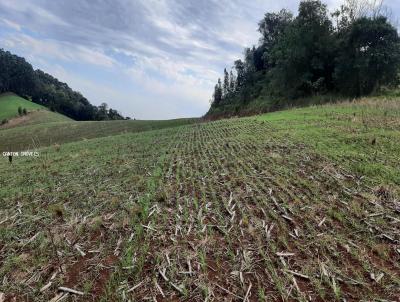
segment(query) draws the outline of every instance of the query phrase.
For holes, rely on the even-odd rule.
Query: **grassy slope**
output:
[[[67,117],[57,113],[49,111],[47,108],[38,104],[31,102],[11,93],[0,94],[0,121],[4,119],[11,119],[22,120],[17,123],[10,123],[9,127],[13,126],[29,125],[47,122],[52,122],[73,121]],[[27,116],[22,117],[18,117],[18,107],[26,108],[29,113]],[[7,124],[2,127],[8,128]]]
[[[28,297],[36,301],[45,301],[55,296],[57,286],[72,287],[85,293],[85,300],[121,301],[127,296],[139,301],[152,296],[162,301],[161,289],[167,300],[203,301],[208,297],[220,301],[225,298],[241,301],[248,293],[250,301],[281,300],[351,300],[396,299],[400,294],[399,207],[398,176],[394,169],[400,165],[398,154],[400,122],[398,103],[380,101],[378,107],[365,102],[295,110],[248,118],[226,120],[76,142],[42,149],[40,158],[18,158],[11,167],[4,158],[0,162],[0,218],[0,280],[0,291],[19,298]],[[372,165],[376,160],[392,173],[379,168],[366,173],[358,167]],[[58,271],[49,288],[41,293],[39,289]],[[368,156],[371,150],[378,151],[375,157]],[[376,145],[369,141],[377,138]]]
[[[178,126],[193,123],[198,119],[174,119],[176,120],[154,121],[91,121],[69,122],[41,123],[43,124],[30,125],[29,127],[22,127],[0,130],[0,152],[11,150],[15,151],[47,146],[54,144],[61,144],[66,142],[70,142],[99,137],[108,136],[129,132],[137,132]]]
[[[18,116],[18,107],[26,108],[28,111],[31,110],[45,109],[46,108],[42,106],[24,99],[14,94],[8,93],[4,94],[0,94],[0,120],[13,118]]]
[[[287,136],[296,141],[310,145],[320,154],[340,163],[360,175],[364,175],[378,183],[392,183],[400,185],[400,164],[399,160],[400,150],[400,101],[395,99],[388,100],[365,99],[354,102],[347,102],[340,105],[332,105],[316,106],[272,113],[260,116],[256,119],[267,122],[278,130],[271,135]]]

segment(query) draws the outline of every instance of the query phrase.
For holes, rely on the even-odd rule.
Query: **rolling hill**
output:
[[[6,124],[1,126],[1,128],[11,128],[17,126],[28,125],[52,122],[71,121],[73,120],[58,113],[52,112],[45,107],[27,100],[12,93],[6,93],[0,95],[0,121],[7,119],[8,121]],[[20,107],[26,109],[28,113],[26,116],[18,116],[18,108]]]
[[[3,93],[5,94],[0,94],[0,118],[1,120],[6,119],[10,119],[18,116],[18,107],[26,108],[28,111],[39,110],[43,110],[46,108],[42,106],[24,99],[12,93]]]
[[[6,50],[0,48],[0,93],[7,93],[11,92],[21,96],[27,96],[36,103],[45,106],[53,111],[58,112],[75,120],[121,120],[125,118],[114,109],[101,106],[94,106],[80,93],[70,88],[67,83],[63,83],[51,75],[39,69],[34,70],[31,64],[26,61],[25,58],[15,55]]]
[[[35,148],[40,148],[54,144],[59,144],[70,142],[131,132],[138,132],[184,125],[197,122],[200,119],[192,118],[154,121],[148,120],[124,120],[102,121],[75,121],[61,114],[49,110],[45,107],[31,102],[11,93],[0,95],[0,114],[2,118],[9,121],[5,124],[0,126],[0,152],[7,151],[22,151]],[[25,116],[18,116],[18,107],[26,108],[29,113]]]
[[[191,124],[200,120],[193,117],[193,119],[180,119],[155,121],[141,120],[127,120],[105,121],[75,121],[59,122],[39,123],[27,126],[0,130],[0,152],[5,151],[18,151],[36,148],[40,148],[54,144],[58,144],[101,137],[115,135],[130,132],[139,132]]]
[[[364,99],[359,101],[289,110],[251,117],[228,119],[205,123],[198,123],[71,142],[74,134],[67,134],[64,144],[53,123],[48,125],[48,137],[54,136],[61,145],[40,148],[40,157],[18,157],[11,166],[6,158],[0,159],[0,279],[2,283],[0,289],[7,299],[41,301],[64,299],[88,301],[143,301],[152,296],[158,301],[309,301],[392,301],[400,297],[400,201],[400,108],[398,100]],[[109,135],[119,131],[105,130],[115,124],[106,124],[99,130],[99,124],[84,124],[78,134],[89,128],[84,136],[96,137],[108,131]],[[0,130],[10,142],[16,129]],[[161,127],[160,121],[147,124],[140,130]],[[58,131],[67,133],[67,127]]]

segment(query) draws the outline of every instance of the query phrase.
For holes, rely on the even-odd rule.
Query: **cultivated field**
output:
[[[77,141],[95,138],[115,135],[132,132],[140,132],[196,123],[198,119],[192,118],[190,119],[181,119],[153,121],[145,120],[133,120],[127,121],[123,120],[109,121],[83,121],[53,122],[50,120],[46,120],[37,124],[24,127],[6,129],[0,132],[0,152],[9,150],[18,151]]]
[[[0,161],[0,290],[7,301],[59,301],[203,301],[400,301],[400,113],[398,101],[365,100],[354,103],[291,110],[256,117],[224,120],[114,136],[62,144],[40,149],[40,158],[16,158],[10,166],[5,158]]]

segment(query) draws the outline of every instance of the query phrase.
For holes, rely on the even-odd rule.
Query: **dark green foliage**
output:
[[[23,113],[23,110],[21,106],[19,106],[18,109],[18,114],[20,117]]]
[[[224,75],[223,90],[223,97],[225,98],[229,96],[229,75],[225,67],[224,71]]]
[[[242,87],[244,85],[245,79],[245,67],[244,63],[240,60],[236,60],[234,63],[234,65],[236,72],[237,77],[236,78],[236,88],[238,92]]]
[[[97,116],[98,120],[107,120],[108,118],[108,105],[105,103],[103,103],[99,106],[98,107]]]
[[[326,5],[319,0],[302,0],[299,6],[298,15],[294,18],[291,12],[283,10],[277,13],[267,13],[259,23],[260,41],[259,46],[245,49],[244,60],[235,60],[234,65],[235,74],[224,71],[224,88],[220,94],[220,81],[216,86],[213,102],[207,116],[226,116],[276,110],[281,108],[303,104],[305,99],[315,98],[321,100],[328,100],[332,97],[347,96],[353,97],[366,95],[388,87],[392,87],[399,83],[400,49],[399,37],[395,28],[375,10],[367,17],[356,14],[351,1],[329,16]],[[225,89],[228,78],[229,90]]]
[[[343,29],[338,35],[338,41],[339,45],[338,50],[339,53],[336,60],[336,67],[334,75],[338,89],[344,94],[354,96],[359,96],[369,94],[377,90],[383,85],[396,84],[398,80],[398,68],[400,60],[400,41],[396,29],[387,22],[386,18],[380,17],[373,19],[364,17],[356,21],[349,26]]]
[[[218,83],[215,85],[213,97],[212,103],[214,106],[218,106],[221,103],[223,95],[223,90],[221,85],[221,81],[222,80],[218,79]]]
[[[274,66],[274,63],[271,57],[272,50],[278,41],[278,38],[282,36],[288,25],[292,24],[293,18],[292,13],[284,9],[277,13],[266,13],[263,19],[259,23],[259,27],[258,31],[260,32],[262,36],[260,39],[260,47],[257,48],[256,52],[255,61],[255,65],[259,67],[259,57],[263,61],[262,67],[257,69],[258,70],[265,68],[269,68]]]
[[[7,123],[8,123],[8,119],[4,119],[1,121],[1,125],[3,125]]]
[[[0,49],[0,93],[7,92],[13,92],[34,102],[48,107],[52,111],[56,111],[76,120],[95,120],[118,119],[125,119],[117,111],[112,109],[99,113],[100,108],[89,103],[89,101],[78,92],[72,90],[66,83],[62,83],[52,76],[40,70],[34,70],[31,65],[22,58]],[[23,114],[22,110],[18,111],[19,115]]]
[[[0,49],[0,93],[7,92],[13,92],[17,94],[22,95],[29,94],[33,90],[35,85],[34,78],[34,71],[31,65],[25,61],[25,59],[11,54],[10,52],[6,52]]]
[[[23,108],[22,113],[23,115],[27,115],[27,109],[25,108]]]
[[[332,24],[327,15],[327,10],[325,5],[318,1],[305,1],[300,3],[299,14],[286,28],[278,39],[272,50],[271,59],[275,66],[271,71],[273,76],[271,82],[272,84],[270,88],[273,92],[286,98],[294,98],[306,96],[315,93],[322,93],[331,87],[334,55],[332,45],[334,45]]]

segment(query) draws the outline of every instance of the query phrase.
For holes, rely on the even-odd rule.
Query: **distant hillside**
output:
[[[58,112],[75,120],[114,120],[125,119],[122,115],[115,110],[110,108],[104,103],[98,107],[93,105],[80,93],[72,90],[66,83],[61,82],[54,77],[40,70],[34,70],[31,65],[24,58],[14,55],[7,51],[0,49],[0,93],[11,92],[23,97],[31,99],[35,103],[43,105],[53,111]]]
[[[196,123],[200,119],[192,118],[186,119],[162,120],[156,120],[152,121],[148,120],[110,121],[58,121],[46,123],[40,123],[23,127],[16,127],[9,129],[0,130],[0,152],[7,151],[18,151],[40,147],[48,146],[54,144],[58,144],[95,138],[116,135],[131,132],[140,132],[173,127]]]
[[[258,30],[261,34],[259,45],[244,50],[244,60],[237,60],[230,71],[225,68],[223,78],[217,80],[210,109],[206,117],[213,118],[272,111],[294,106],[305,105],[311,102],[329,102],[332,98],[359,97],[379,93],[382,88],[393,88],[399,84],[400,50],[400,40],[396,29],[381,12],[380,7],[374,7],[358,10],[357,1],[348,1],[331,15],[325,4],[318,0],[305,0],[300,2],[297,16],[286,10],[275,13],[267,13],[259,23]]]
[[[25,108],[29,111],[38,110],[45,110],[46,108],[42,106],[24,99],[12,93],[7,93],[3,94],[0,94],[0,121],[6,119],[10,119],[18,116],[18,107]]]
[[[59,122],[71,121],[73,120],[61,114],[51,111],[47,108],[22,98],[14,94],[10,93],[0,94],[0,129],[37,124],[42,123]],[[25,109],[27,114],[19,114],[18,109],[22,110]]]

